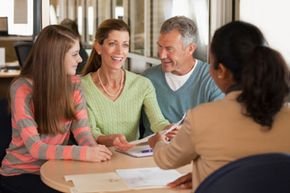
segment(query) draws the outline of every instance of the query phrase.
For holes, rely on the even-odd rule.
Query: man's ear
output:
[[[198,46],[194,43],[190,43],[192,44],[189,44],[188,48],[191,55],[196,51],[197,47]]]

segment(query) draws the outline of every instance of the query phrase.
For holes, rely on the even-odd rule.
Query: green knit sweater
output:
[[[136,140],[139,136],[139,124],[142,106],[143,107],[151,125],[151,129],[156,132],[161,130],[170,123],[165,119],[160,110],[156,97],[155,90],[150,80],[140,75],[135,74],[125,70],[125,82],[123,90],[119,97],[114,101],[105,96],[95,85],[90,74],[88,74],[82,78],[82,85],[84,92],[85,98],[87,102],[89,119],[92,132],[95,138],[101,135],[117,134],[121,133],[125,135],[128,141]]]

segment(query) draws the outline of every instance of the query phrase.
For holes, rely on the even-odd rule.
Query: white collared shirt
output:
[[[171,90],[176,91],[183,86],[188,79],[190,77],[194,70],[197,64],[198,60],[196,58],[194,66],[189,72],[184,75],[176,75],[170,72],[166,72],[165,74],[165,78],[168,85],[171,89]]]

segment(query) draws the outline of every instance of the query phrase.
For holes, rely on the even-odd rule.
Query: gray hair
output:
[[[182,41],[185,47],[186,47],[191,43],[197,43],[197,27],[194,21],[184,16],[175,16],[165,21],[162,25],[160,31],[161,35],[163,33],[168,33],[172,31],[173,30],[178,30],[182,37]]]

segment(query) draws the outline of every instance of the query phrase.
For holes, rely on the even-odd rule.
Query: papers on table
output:
[[[124,180],[130,189],[145,189],[160,188],[164,188],[168,183],[173,181],[179,177],[181,176],[181,174],[175,170],[163,170],[157,167],[152,167],[154,168],[147,168],[127,169],[120,169],[116,170],[117,174]]]
[[[136,144],[134,145],[142,144],[146,144],[149,138],[155,135],[156,134],[152,134],[144,138],[137,140],[135,140],[128,143],[132,144]]]
[[[133,157],[146,157],[151,156],[153,155],[153,151],[151,147],[150,149],[150,146],[146,144],[147,145],[137,145],[133,147],[126,151],[124,151],[116,149],[116,151],[129,155]]]
[[[165,185],[181,176],[181,174],[175,170],[163,170],[156,167],[150,168],[144,168],[124,169],[120,169],[115,171],[117,172],[103,173],[86,174],[78,175],[69,175],[65,176],[65,181],[72,181],[75,187],[71,188],[71,193],[81,193],[104,192],[108,192],[123,191],[135,189],[144,189],[165,188]]]

